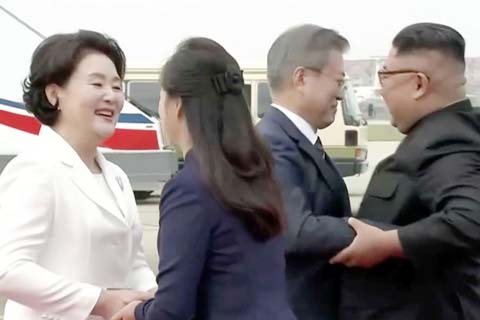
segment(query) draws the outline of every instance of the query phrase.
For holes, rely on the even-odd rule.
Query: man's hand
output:
[[[141,301],[133,301],[127,305],[115,314],[111,319],[112,320],[135,320],[135,309],[137,305],[141,303]]]
[[[349,267],[359,267],[370,268],[384,261],[390,257],[403,257],[403,250],[400,243],[397,230],[384,231],[376,227],[367,224],[354,218],[349,218],[348,222],[357,234],[352,243],[346,248],[341,251],[329,261],[333,264],[343,264]]]
[[[143,300],[146,300],[154,298],[156,291],[157,293],[158,287],[155,287],[153,288],[149,290],[148,290],[147,294],[148,292],[148,298]]]
[[[151,294],[148,292],[144,292],[129,290],[125,290],[122,289],[118,290],[103,290],[93,310],[92,311],[92,315],[102,316],[105,319],[109,319],[116,313],[127,305],[133,301],[142,301],[150,298]]]

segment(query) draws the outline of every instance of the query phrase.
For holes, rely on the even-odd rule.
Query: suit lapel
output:
[[[312,159],[320,173],[324,178],[329,188],[333,190],[335,185],[338,183],[338,177],[334,168],[329,165],[326,161],[328,155],[324,160],[320,153],[315,147],[298,129],[290,119],[280,111],[273,107],[269,107],[264,115],[264,119],[273,121],[279,124],[285,131],[298,145],[298,147]]]
[[[78,187],[80,191],[92,201],[98,205],[111,216],[125,224],[126,221],[119,216],[120,215],[119,208],[114,205],[116,204],[112,201],[108,201],[108,195],[100,189],[91,172],[87,169],[86,171],[77,167],[72,167],[71,170],[72,171],[71,178],[74,184]]]
[[[129,218],[126,205],[124,191],[125,186],[127,182],[122,180],[122,178],[100,152],[97,152],[97,159],[98,163],[101,168],[108,185],[114,196],[117,205],[124,217],[128,220]]]
[[[342,176],[341,175],[337,167],[328,155],[329,154],[325,154],[325,158],[329,166],[335,173],[337,184],[341,184],[339,186],[340,189],[341,187],[341,191],[336,192],[341,199],[343,204],[343,216],[351,216],[352,210],[351,212],[351,208],[349,196],[349,191]]]
[[[338,177],[336,173],[332,167],[326,162],[327,154],[325,160],[317,149],[306,139],[302,139],[297,142],[299,147],[305,154],[306,152],[314,162],[318,169],[320,173],[324,178],[325,181],[331,190],[333,190],[336,183],[338,183]]]
[[[120,215],[119,210],[113,201],[108,201],[108,197],[99,187],[93,175],[73,148],[58,134],[51,128],[42,126],[39,136],[49,149],[65,166],[70,173],[70,177],[74,183],[84,195],[97,204],[109,214],[113,216],[118,220],[125,224],[127,222]],[[109,182],[108,172],[106,176],[108,185],[111,187],[113,183]],[[113,194],[117,194],[118,193],[112,190]],[[109,171],[107,167],[107,172]]]

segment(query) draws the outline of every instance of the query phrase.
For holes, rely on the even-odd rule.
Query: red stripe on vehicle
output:
[[[156,131],[152,130],[126,129],[122,129],[116,128],[114,134],[100,145],[104,147],[116,150],[159,150],[159,144]],[[38,136],[41,126],[40,122],[35,117],[0,110],[0,124]]]
[[[41,125],[39,121],[35,118],[30,116],[0,110],[0,124],[8,126],[28,133],[38,135]]]
[[[112,136],[101,144],[102,147],[106,147],[111,149],[122,150],[159,150],[159,144],[157,136],[157,132],[155,130],[151,130],[119,129],[117,128]]]

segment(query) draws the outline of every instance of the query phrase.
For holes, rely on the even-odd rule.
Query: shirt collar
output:
[[[318,137],[315,130],[313,128],[307,121],[297,114],[284,107],[277,104],[272,104],[272,107],[276,108],[286,116],[297,128],[312,144],[313,145],[317,141]]]

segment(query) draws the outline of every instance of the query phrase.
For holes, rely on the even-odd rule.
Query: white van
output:
[[[343,100],[339,102],[338,110],[334,123],[329,127],[318,132],[326,151],[336,164],[342,176],[346,177],[360,174],[366,171],[368,166],[367,157],[367,146],[368,142],[367,131],[367,123],[361,113],[350,81],[346,79],[342,96]],[[160,88],[158,80],[160,69],[156,68],[136,68],[127,70],[125,77],[126,95],[151,110],[152,113],[156,113],[158,103]],[[244,69],[243,73],[245,82],[244,94],[249,106],[253,121],[256,123],[263,115],[272,102],[267,81],[266,68]]]

